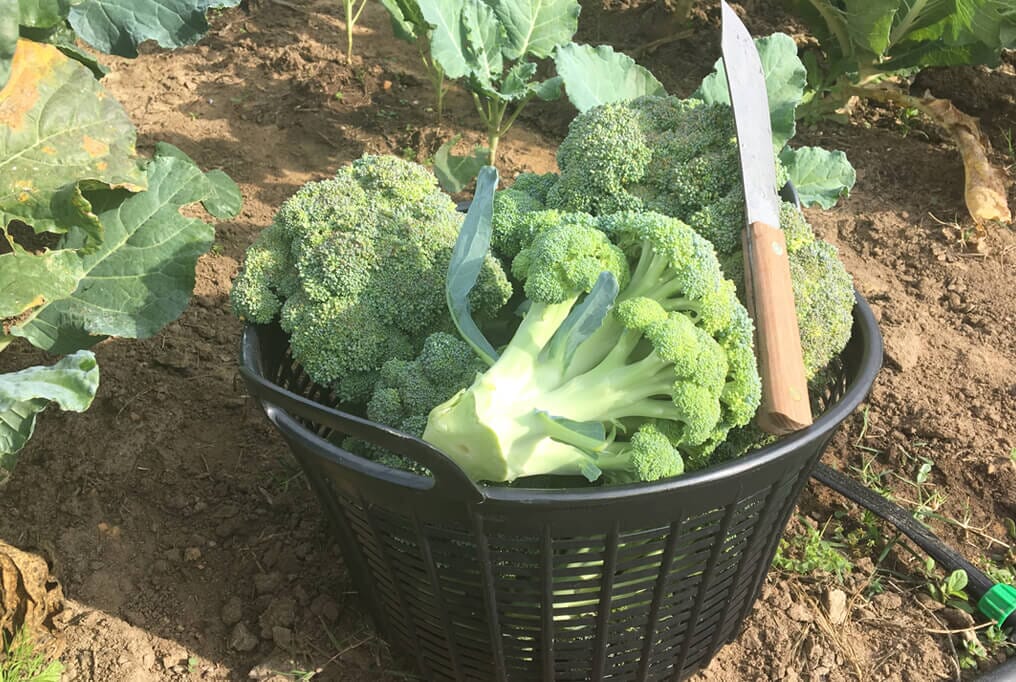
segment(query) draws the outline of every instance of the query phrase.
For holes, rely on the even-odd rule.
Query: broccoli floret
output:
[[[854,304],[853,281],[838,257],[835,247],[825,241],[816,240],[801,247],[790,254],[790,268],[807,378],[811,379],[844,349],[850,338],[852,329],[852,317],[850,313]]]
[[[524,241],[528,239],[525,221],[530,214],[540,211],[544,208],[543,203],[528,193],[513,187],[496,192],[494,196],[492,224],[491,247],[495,254],[509,261],[521,250]]]
[[[613,485],[620,484],[653,481],[680,475],[685,472],[685,463],[680,451],[674,447],[667,435],[653,422],[647,422],[636,431],[627,442],[614,442],[596,457],[596,466],[602,470],[604,482]]]
[[[445,332],[437,332],[427,337],[418,356],[412,360],[390,360],[384,364],[372,397],[367,406],[367,416],[372,420],[400,429],[418,437],[422,436],[427,416],[433,408],[467,386],[486,366],[469,345],[458,337]]]
[[[512,185],[511,189],[528,194],[541,204],[546,204],[549,192],[557,182],[558,176],[554,173],[539,174],[524,172],[517,176]]]
[[[469,345],[458,337],[445,332],[435,332],[426,338],[418,356],[412,360],[390,360],[382,366],[378,380],[366,408],[367,418],[419,437],[423,435],[429,411],[469,385],[486,366]],[[357,438],[347,438],[341,443],[344,448],[387,466],[424,475],[429,475],[422,466],[408,458]]]
[[[607,482],[653,480],[683,471],[682,453],[712,449],[730,427],[748,422],[758,405],[761,393],[752,348],[752,326],[731,285],[723,279],[712,246],[680,221],[656,214],[622,214],[593,227],[587,218],[571,218],[541,231],[512,263],[513,273],[522,280],[530,306],[516,332],[493,365],[465,389],[431,411],[423,437],[450,456],[475,480],[502,482],[539,474],[583,475],[593,481],[603,473]]]
[[[366,156],[339,170],[334,178],[308,183],[282,205],[273,221],[252,246],[230,294],[238,316],[263,324],[278,317],[281,327],[289,333],[294,356],[316,383],[334,388],[343,401],[362,402],[369,398],[381,367],[387,360],[413,358],[430,332],[451,327],[444,291],[448,266],[463,218],[449,197],[439,190],[434,176],[422,166],[391,156]],[[471,296],[473,312],[481,320],[495,317],[511,296],[511,285],[497,258],[488,256]]]
[[[267,324],[278,316],[285,298],[299,290],[299,285],[289,247],[289,238],[278,225],[273,224],[264,230],[247,250],[242,277],[236,278],[231,293],[232,308],[237,315],[255,323]]]

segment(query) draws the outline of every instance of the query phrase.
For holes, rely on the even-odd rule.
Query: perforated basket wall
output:
[[[243,369],[245,379],[291,447],[330,517],[354,582],[378,627],[396,650],[413,657],[422,675],[431,680],[680,680],[704,666],[722,645],[736,637],[756,598],[785,525],[811,469],[835,429],[866,396],[881,361],[881,338],[867,305],[858,298],[853,339],[841,358],[832,390],[816,402],[819,417],[811,428],[737,461],[658,484],[580,489],[477,488],[426,444],[333,408],[330,394],[311,383],[289,355],[285,336],[274,327],[247,327],[244,338]],[[435,477],[425,478],[376,465],[337,447],[337,432],[364,438],[427,463]]]

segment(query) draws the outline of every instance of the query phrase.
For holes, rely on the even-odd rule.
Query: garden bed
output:
[[[47,411],[0,500],[0,538],[47,557],[71,602],[60,623],[68,679],[110,682],[157,679],[294,679],[320,669],[314,680],[405,680],[409,663],[377,639],[356,599],[314,497],[276,433],[245,394],[236,369],[241,324],[229,311],[228,291],[244,251],[284,199],[309,180],[322,178],[364,153],[393,153],[424,162],[455,132],[479,130],[470,101],[457,89],[448,94],[443,124],[428,109],[432,93],[415,52],[394,38],[381,5],[369,4],[357,32],[356,57],[346,66],[338,2],[252,1],[216,15],[212,31],[198,46],[169,53],[150,50],[134,61],[108,59],[114,70],[104,81],[137,125],[143,152],[162,139],[184,149],[204,168],[222,168],[240,183],[246,201],[239,218],[217,224],[216,245],[199,263],[196,297],[182,318],[148,341],[113,340],[95,348],[103,374],[94,407],[82,415]],[[932,527],[977,564],[1013,569],[1012,538],[1003,521],[1016,513],[1016,232],[993,228],[977,242],[963,209],[961,159],[933,127],[888,109],[861,109],[850,127],[829,123],[800,129],[798,142],[845,150],[859,173],[852,196],[829,212],[806,211],[819,236],[836,244],[859,289],[876,310],[886,342],[886,362],[867,408],[846,423],[823,460],[890,491],[908,507],[933,512]],[[970,656],[964,648],[963,615],[928,598],[920,561],[897,545],[875,566],[892,533],[822,487],[812,483],[787,536],[806,539],[809,526],[824,529],[826,539],[843,543],[842,583],[832,559],[810,574],[774,569],[739,641],[725,648],[698,680],[954,680]],[[993,71],[972,68],[926,73],[920,84],[980,117],[1000,166],[1015,165],[1016,75],[1011,62]],[[566,102],[532,105],[501,144],[501,175],[554,170],[554,149],[574,112]],[[675,94],[688,95],[719,55],[718,16],[694,17],[695,37],[669,44],[639,59]],[[630,48],[657,38],[664,18],[648,2],[584,2],[579,39]],[[750,3],[747,25],[757,35],[790,28],[775,2]],[[15,344],[2,356],[0,372],[27,366],[39,353]],[[846,612],[827,607],[837,589],[848,597]],[[990,652],[981,665],[992,666],[1000,654]],[[802,555],[793,539],[787,557]]]

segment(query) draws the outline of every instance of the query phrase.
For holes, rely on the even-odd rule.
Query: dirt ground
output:
[[[241,324],[229,312],[228,292],[245,248],[270,221],[277,206],[300,186],[366,153],[395,153],[423,161],[456,131],[476,131],[472,105],[460,91],[450,93],[442,126],[429,108],[431,95],[415,50],[394,39],[381,5],[370,3],[357,31],[356,56],[350,67],[344,61],[339,2],[263,0],[215,15],[212,32],[196,47],[166,53],[148,49],[138,60],[108,60],[114,71],[104,80],[111,92],[127,107],[147,152],[160,139],[184,149],[205,168],[222,168],[241,184],[245,202],[239,218],[218,224],[215,248],[199,264],[195,298],[183,317],[150,341],[109,340],[96,347],[103,379],[93,407],[85,415],[47,412],[0,500],[0,537],[46,558],[71,601],[61,619],[62,656],[69,680],[127,682],[148,680],[396,680],[411,678],[410,669],[373,633],[326,531],[321,511],[281,440],[245,394],[236,369]],[[1016,232],[993,228],[976,248],[962,204],[963,169],[958,155],[933,127],[894,111],[862,109],[851,126],[825,123],[799,131],[798,142],[845,150],[859,173],[851,198],[828,212],[807,211],[818,234],[837,245],[860,291],[874,306],[886,340],[886,362],[865,411],[846,422],[823,461],[855,474],[863,469],[910,506],[935,510],[928,523],[976,563],[1013,568],[1013,539],[1002,522],[1016,517]],[[956,609],[945,609],[927,597],[919,561],[898,542],[874,571],[877,555],[890,537],[887,528],[866,524],[860,511],[814,483],[802,499],[791,533],[802,533],[806,523],[841,541],[853,565],[842,582],[822,571],[809,576],[774,569],[737,643],[726,647],[696,680],[884,680],[906,682],[959,679],[964,637],[942,633],[968,626]],[[1012,130],[1016,129],[1016,74],[1011,63],[991,72],[982,68],[923,74],[920,85],[981,118],[1000,165],[1013,165]],[[555,169],[554,151],[574,113],[566,102],[534,106],[503,141],[502,175]],[[658,3],[587,2],[581,20],[581,40],[633,49],[678,27],[668,26]],[[710,69],[719,54],[717,16],[696,16],[694,35],[641,57],[672,93],[685,96]],[[757,35],[786,27],[786,18],[766,1],[747,4],[749,28]],[[843,624],[833,624],[823,606],[832,590],[842,590],[850,598]],[[39,355],[17,345],[0,358],[0,372],[32,364]],[[868,546],[860,535],[881,528],[884,539]],[[1005,656],[1000,651],[981,660],[983,670]],[[922,458],[934,464],[917,484]]]

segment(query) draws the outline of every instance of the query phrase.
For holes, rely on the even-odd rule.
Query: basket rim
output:
[[[571,501],[582,504],[592,504],[653,495],[660,495],[735,478],[784,458],[805,448],[820,446],[851,413],[865,400],[882,365],[883,339],[871,307],[855,289],[855,303],[853,311],[855,332],[860,334],[861,360],[842,397],[816,418],[812,425],[744,456],[695,472],[660,481],[585,488],[547,488],[486,486],[478,483],[472,485],[482,501],[535,505],[548,504],[559,505]],[[359,472],[395,484],[415,488],[428,488],[429,477],[393,469],[342,449],[317,435],[280,406],[273,405],[271,411],[283,417],[287,430],[293,430],[321,446],[334,461],[348,463],[351,457]],[[249,323],[245,323],[241,368],[242,374],[254,374],[260,382],[265,382],[286,395],[292,393],[268,379],[258,370],[251,356],[251,335],[257,336],[260,325]],[[343,419],[351,419],[362,424],[369,424],[401,436],[435,452],[440,452],[425,441],[357,415],[315,402],[314,407]],[[451,460],[442,454],[442,458],[457,468]]]

